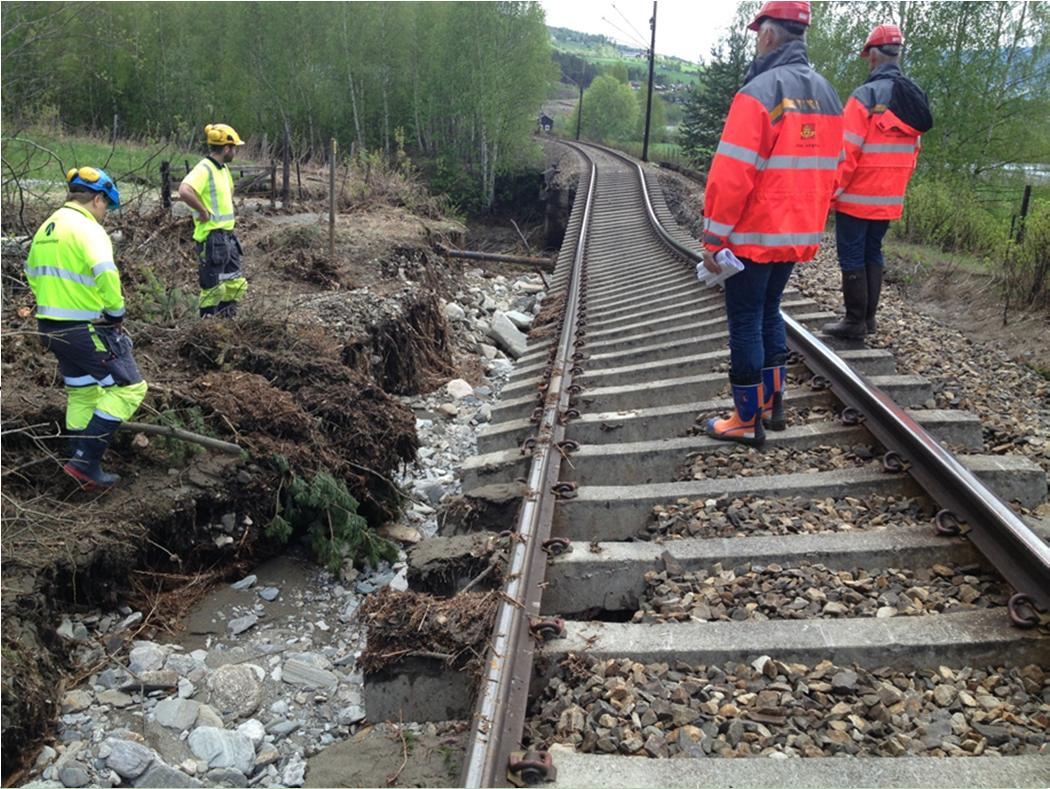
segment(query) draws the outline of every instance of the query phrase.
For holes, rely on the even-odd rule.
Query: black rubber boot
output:
[[[203,318],[212,317],[216,315],[217,307],[213,305],[214,306],[202,307],[199,308],[200,317]]]
[[[216,314],[218,317],[227,319],[235,317],[237,314],[237,301],[222,301],[217,305]]]
[[[867,274],[865,270],[859,269],[842,273],[842,291],[846,314],[844,318],[836,322],[825,324],[822,329],[823,333],[836,337],[850,339],[862,339],[866,332],[866,324],[865,319],[868,301],[867,284]]]
[[[88,491],[111,489],[120,479],[119,475],[106,473],[101,466],[101,459],[120,423],[107,420],[95,415],[75,442],[77,448],[69,462],[64,465],[63,470],[80,484],[81,488]]]
[[[876,322],[875,318],[879,302],[883,280],[884,266],[878,265],[866,265],[867,293],[866,326],[866,334],[873,334],[876,330]]]

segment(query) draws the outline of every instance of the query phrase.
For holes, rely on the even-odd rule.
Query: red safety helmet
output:
[[[903,37],[898,26],[890,24],[883,24],[875,27],[870,34],[861,51],[860,57],[866,57],[869,49],[874,46],[893,45],[903,45]]]
[[[748,30],[758,31],[762,19],[768,17],[773,19],[793,22],[809,26],[811,19],[811,12],[810,3],[799,0],[770,0],[765,2],[752,22],[748,26]]]

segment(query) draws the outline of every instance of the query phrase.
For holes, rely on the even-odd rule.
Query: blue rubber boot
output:
[[[786,418],[783,403],[783,396],[786,380],[786,367],[782,364],[763,368],[762,373],[763,381],[762,385],[763,419],[764,426],[774,431],[782,431],[786,429]]]
[[[63,466],[63,470],[77,481],[84,491],[107,490],[113,487],[120,479],[119,475],[106,473],[101,466],[101,459],[119,423],[104,419],[94,414],[88,425],[74,442],[75,448],[71,460]]]
[[[765,443],[765,434],[762,423],[761,384],[757,382],[750,384],[731,384],[735,409],[728,419],[712,419],[708,421],[706,431],[709,436],[718,440],[735,441],[749,446],[760,447]]]

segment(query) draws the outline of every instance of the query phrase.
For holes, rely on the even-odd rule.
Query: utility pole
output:
[[[580,139],[583,104],[583,94],[584,90],[581,76],[581,81],[578,85],[579,89],[579,99],[577,117],[577,122],[575,138],[578,142]]]
[[[642,161],[648,161],[648,151],[650,132],[651,111],[653,96],[654,74],[655,41],[656,27],[657,4],[656,0],[653,1],[653,13],[650,21],[651,33],[651,44],[649,52],[649,65],[648,90],[642,156]]]

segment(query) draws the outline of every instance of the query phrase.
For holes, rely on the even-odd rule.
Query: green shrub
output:
[[[144,321],[166,325],[174,325],[196,315],[198,306],[196,293],[186,292],[179,285],[169,289],[166,283],[156,276],[151,268],[143,268],[141,273],[145,281],[136,287],[136,298],[138,311]]]
[[[1024,225],[1023,240],[1019,243],[1011,242],[1006,257],[1004,277],[1009,299],[1023,306],[1050,308],[1050,201],[1037,199],[1033,203]]]
[[[359,564],[366,562],[375,567],[382,560],[394,561],[397,557],[397,548],[393,543],[377,535],[369,526],[367,520],[357,513],[359,503],[348,491],[344,482],[325,472],[318,473],[308,479],[290,473],[286,459],[278,457],[275,462],[279,470],[291,479],[283,495],[279,491],[276,513],[269,523],[264,526],[264,532],[268,538],[286,543],[295,531],[305,532],[317,560],[334,572],[338,571],[346,559]]]
[[[1001,253],[1006,240],[1008,225],[991,214],[980,205],[971,189],[960,184],[938,181],[914,181],[908,189],[903,219],[893,225],[895,237],[911,242],[935,246],[945,251],[956,251],[977,254]]]

